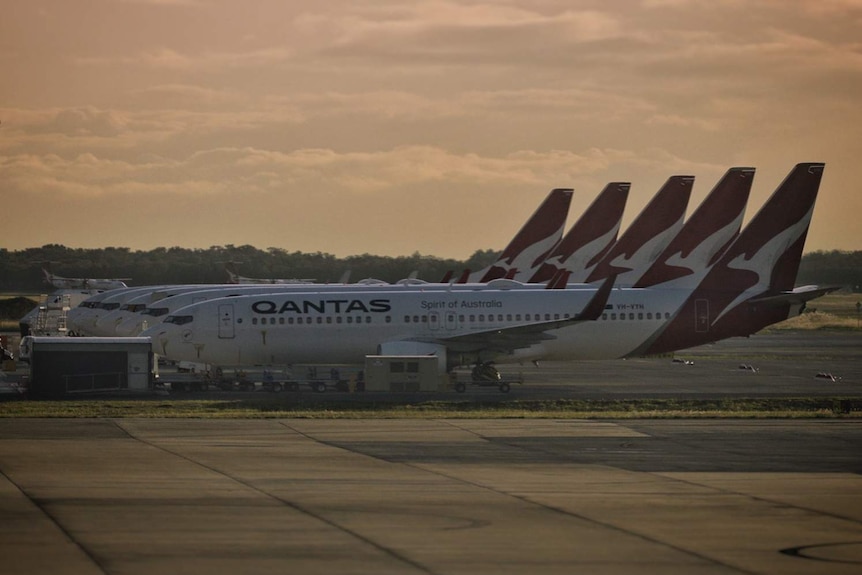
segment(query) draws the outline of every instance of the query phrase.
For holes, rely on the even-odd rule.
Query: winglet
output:
[[[590,301],[578,315],[575,319],[583,321],[593,321],[598,319],[604,311],[608,300],[617,277],[617,274],[612,274],[606,278],[593,297]]]

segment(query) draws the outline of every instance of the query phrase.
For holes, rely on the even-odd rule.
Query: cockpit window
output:
[[[183,325],[192,322],[194,318],[192,315],[173,315],[167,317],[164,321],[164,323],[170,323],[178,325]]]
[[[110,301],[109,303],[105,303],[101,304],[100,308],[106,310],[111,311],[116,310],[120,307],[120,303],[116,302],[111,303]]]
[[[143,315],[147,315],[151,316],[158,317],[168,314],[169,309],[165,307],[160,308],[148,308],[141,312]]]

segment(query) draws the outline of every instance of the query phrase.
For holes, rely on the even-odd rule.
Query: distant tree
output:
[[[439,258],[415,252],[408,256],[392,257],[363,254],[341,258],[322,252],[307,253],[272,247],[262,250],[249,245],[212,246],[205,249],[189,249],[176,246],[137,251],[122,247],[112,247],[95,249],[71,248],[56,244],[48,244],[40,247],[14,251],[0,248],[0,291],[46,292],[51,288],[43,282],[40,268],[43,262],[51,262],[54,273],[70,277],[108,278],[129,277],[128,285],[150,285],[180,283],[224,283],[227,279],[223,266],[229,261],[241,262],[238,266],[242,275],[265,278],[312,278],[319,282],[336,282],[349,269],[351,282],[371,277],[390,282],[399,281],[415,271],[419,279],[433,282],[441,280],[449,270],[458,276],[465,268],[476,272],[496,261],[499,252],[489,249],[476,251],[465,261]],[[832,284],[858,290],[862,285],[862,251],[833,251],[813,252],[805,255],[801,261],[797,284]]]

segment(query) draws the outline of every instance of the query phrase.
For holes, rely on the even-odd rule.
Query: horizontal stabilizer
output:
[[[795,305],[799,305],[841,289],[841,286],[820,286],[810,285],[796,288],[791,291],[785,291],[775,295],[754,298],[749,300],[748,303],[753,304],[764,304],[768,306]]]

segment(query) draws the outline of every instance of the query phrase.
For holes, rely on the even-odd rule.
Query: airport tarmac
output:
[[[404,403],[431,399],[447,401],[480,397],[484,401],[576,399],[646,399],[650,398],[709,399],[732,397],[843,397],[862,398],[862,331],[791,331],[787,330],[758,334],[749,338],[734,338],[681,351],[675,355],[676,363],[671,357],[600,361],[548,362],[497,365],[504,377],[511,380],[523,380],[523,384],[512,383],[510,393],[502,394],[494,387],[469,386],[466,395],[453,392],[436,394],[384,393],[374,394],[373,401]],[[303,386],[301,393],[285,392],[283,396],[295,395],[333,402],[368,401],[373,394],[329,393],[320,395]],[[20,364],[17,372],[0,381],[0,400],[20,397],[15,384],[26,375],[26,365]],[[231,394],[242,396],[241,392],[210,391],[206,393],[172,393],[171,398],[216,398]],[[177,374],[163,368],[162,378],[168,381]],[[818,374],[831,374],[835,379],[822,378]],[[189,374],[180,374],[186,381]]]
[[[242,573],[504,574],[508,573],[855,574],[862,568],[862,424],[857,420],[372,420],[0,419],[0,574],[61,573],[65,574]]]

